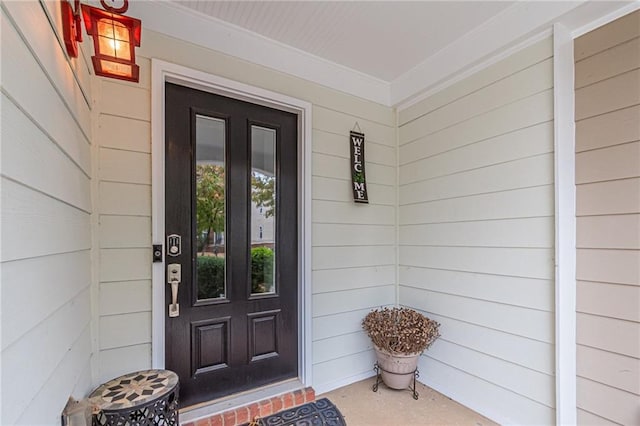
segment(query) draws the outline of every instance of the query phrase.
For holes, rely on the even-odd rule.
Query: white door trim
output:
[[[299,299],[298,372],[300,381],[306,386],[312,386],[311,289],[311,186],[312,104],[305,101],[175,64],[152,58],[151,104],[152,170],[152,244],[161,244],[165,252],[165,223],[164,210],[165,206],[164,157],[165,147],[164,138],[165,118],[164,120],[165,81],[258,104],[298,114],[298,152],[299,236],[299,283]],[[152,368],[165,368],[165,290],[164,273],[165,261],[152,264]]]

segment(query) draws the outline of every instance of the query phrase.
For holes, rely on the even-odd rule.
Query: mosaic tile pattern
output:
[[[173,390],[176,386],[178,382],[178,377],[175,373],[165,370],[146,370],[121,376],[102,385],[93,392],[89,397],[95,402],[104,410],[119,410],[143,405],[149,402],[162,397]]]

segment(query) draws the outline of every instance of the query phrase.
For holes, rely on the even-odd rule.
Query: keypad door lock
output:
[[[168,313],[169,317],[178,317],[179,315],[178,293],[179,287],[181,280],[181,264],[169,264],[167,267],[167,279],[168,283],[171,287],[171,303],[169,307]]]
[[[167,253],[169,256],[176,257],[181,254],[181,236],[176,234],[172,234],[167,237]]]

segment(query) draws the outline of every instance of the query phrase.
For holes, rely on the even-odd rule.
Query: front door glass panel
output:
[[[197,255],[196,262],[197,299],[201,300],[225,298],[226,291],[225,222],[226,211],[225,200],[225,121],[223,120],[202,115],[196,115],[195,119],[196,133],[195,165],[196,213],[196,226],[194,242]]]
[[[276,175],[276,130],[258,126],[251,125],[251,251],[251,295],[272,294],[276,293],[276,273],[275,269],[276,243],[276,192],[277,188]]]

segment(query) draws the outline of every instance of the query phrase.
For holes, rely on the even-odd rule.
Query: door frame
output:
[[[312,136],[312,104],[306,101],[172,63],[152,58],[151,91],[152,186],[151,190],[152,202],[152,244],[160,244],[163,248],[163,258],[161,262],[152,263],[152,329],[151,344],[152,368],[165,368],[165,288],[168,284],[164,282],[166,265],[164,256],[166,252],[165,229],[165,95],[165,81],[196,89],[296,114],[298,118],[298,284],[298,378],[305,386],[312,386],[312,376],[311,253],[311,158]]]

